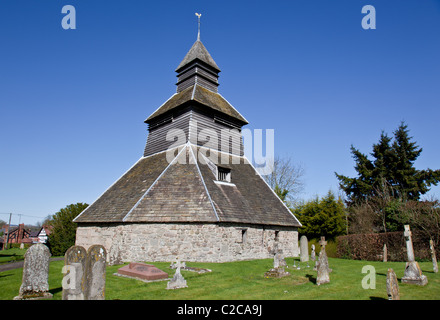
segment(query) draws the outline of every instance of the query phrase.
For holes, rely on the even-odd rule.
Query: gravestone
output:
[[[314,265],[313,270],[317,271],[317,264],[316,257],[315,246],[313,243],[311,246],[311,257],[310,257],[313,262],[314,260]]]
[[[308,248],[308,240],[306,236],[304,234],[300,239],[300,262],[307,262],[307,267],[309,267],[309,262],[308,264],[309,259]]]
[[[48,247],[43,244],[33,244],[26,252],[24,256],[24,261],[22,283],[19,290],[19,296],[13,298],[14,300],[35,299],[47,299],[52,298],[52,294],[49,291],[48,277],[50,257],[51,255]]]
[[[85,274],[87,256],[87,252],[84,247],[80,246],[72,246],[66,251],[64,259],[64,264],[63,273],[65,273],[63,280],[63,285],[62,300],[85,300],[85,288],[86,272]]]
[[[87,251],[87,256],[85,272],[85,300],[105,300],[105,292],[106,270],[106,256],[107,254],[105,248],[101,245],[92,245]]]
[[[414,252],[412,242],[412,234],[409,225],[404,225],[405,230],[404,235],[406,243],[407,249],[407,257],[408,261],[405,268],[404,275],[401,280],[402,283],[414,284],[422,286],[426,285],[428,282],[427,276],[423,275],[418,263],[415,260]]]
[[[181,263],[178,259],[176,262],[176,271],[173,277],[167,284],[166,290],[167,289],[176,289],[189,287],[187,286],[187,282],[184,278],[181,273],[181,267],[182,269],[184,263]]]
[[[278,250],[274,256],[273,268],[266,272],[265,271],[264,277],[269,278],[279,278],[290,275],[290,273],[285,271],[284,268],[287,265],[282,255],[282,251]]]
[[[434,273],[438,273],[438,266],[436,256],[434,243],[432,239],[430,239],[430,247],[432,259],[433,265],[433,269]]]
[[[170,268],[173,269],[177,269],[177,268],[179,265],[181,269],[185,269],[186,267],[186,263],[184,262],[180,262],[179,258],[177,257],[175,261],[170,264]]]
[[[398,283],[397,277],[393,269],[389,268],[387,273],[386,286],[387,290],[388,300],[400,300],[399,288]]]
[[[274,257],[274,268],[276,263],[277,264],[277,268],[283,268],[287,266],[287,264],[284,257],[282,253],[283,253],[282,250],[278,250]]]
[[[321,245],[321,249],[319,255],[317,267],[317,276],[316,283],[318,286],[325,283],[329,283],[330,281],[329,275],[330,271],[328,264],[328,259],[326,254],[325,247],[327,243],[327,241],[325,241],[325,237],[321,237],[321,239],[319,243]]]
[[[387,262],[387,257],[388,253],[387,250],[387,246],[388,245],[384,244],[383,249],[383,262]]]
[[[132,262],[128,265],[118,269],[118,275],[121,275],[142,280],[159,280],[168,278],[168,273],[165,272],[152,265],[136,262]]]

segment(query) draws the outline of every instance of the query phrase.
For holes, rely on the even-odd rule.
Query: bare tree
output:
[[[440,201],[437,199],[431,196],[431,198],[421,201],[407,201],[403,207],[402,220],[403,223],[408,223],[420,230],[430,239],[434,240],[437,245],[440,240]]]
[[[298,164],[294,164],[292,158],[288,157],[282,157],[276,156],[273,162],[273,165],[270,171],[271,173],[264,176],[265,179],[268,184],[287,205],[290,206],[298,200],[298,194],[302,192],[304,187],[304,183],[303,179],[304,173],[304,168]]]

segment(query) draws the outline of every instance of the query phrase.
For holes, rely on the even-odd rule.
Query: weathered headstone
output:
[[[308,240],[306,236],[304,234],[300,239],[300,262],[307,262],[307,267],[309,267],[309,262],[308,264],[309,259],[308,248]]]
[[[282,254],[282,250],[278,250],[274,256],[273,268],[266,272],[265,271],[264,277],[269,278],[279,278],[290,275],[290,273],[285,271],[284,267],[287,266],[287,265],[284,258]]]
[[[189,287],[187,286],[187,282],[184,278],[181,273],[181,268],[183,267],[183,263],[182,263],[178,260],[177,259],[176,266],[176,271],[173,277],[167,284],[166,290],[167,289],[176,289]]]
[[[432,259],[433,265],[433,269],[434,273],[438,273],[438,265],[436,257],[435,248],[434,243],[432,239],[430,239],[430,247]]]
[[[404,234],[407,248],[407,255],[408,261],[406,264],[404,275],[401,280],[402,283],[406,283],[419,285],[423,286],[428,283],[427,276],[423,275],[418,263],[415,260],[414,252],[412,242],[412,234],[409,225],[404,225],[405,230]]]
[[[387,290],[388,300],[400,300],[399,288],[398,283],[397,277],[393,269],[389,268],[387,273],[386,286]]]
[[[412,239],[412,234],[410,230],[410,226],[408,225],[404,225],[404,230],[405,228],[404,234],[407,250],[407,260],[408,262],[412,262],[415,261]]]
[[[105,300],[105,293],[106,271],[106,256],[107,254],[105,248],[101,245],[92,245],[87,251],[87,256],[85,274],[86,274],[85,289],[85,300]]]
[[[313,270],[317,271],[317,264],[316,257],[315,246],[313,243],[311,246],[311,257],[310,257],[313,262],[314,260],[314,265]]]
[[[388,245],[384,244],[383,249],[383,262],[387,262],[388,251],[387,250],[387,246]]]
[[[84,247],[80,246],[72,246],[66,251],[64,259],[64,264],[63,273],[65,273],[63,280],[63,286],[62,300],[85,300],[85,286],[86,274],[85,272],[86,268],[87,252]]]
[[[15,297],[14,300],[33,299],[47,299],[52,298],[52,294],[49,291],[48,277],[50,257],[51,255],[48,247],[43,244],[33,244],[26,252],[24,256],[24,261],[22,283],[19,292],[19,296]]]
[[[282,250],[278,250],[276,254],[274,256],[274,268],[283,268],[287,266],[287,264],[282,253]]]
[[[321,249],[319,255],[317,267],[317,276],[316,283],[318,286],[322,284],[330,282],[329,272],[330,274],[330,272],[328,264],[328,259],[326,254],[325,247],[327,244],[326,240],[325,242],[325,237],[321,237],[321,239],[319,243],[321,245]]]

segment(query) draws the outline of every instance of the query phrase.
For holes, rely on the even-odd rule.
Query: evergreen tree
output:
[[[336,199],[334,195],[330,190],[327,195],[321,199],[318,197],[303,204],[298,206],[292,211],[298,218],[303,226],[300,230],[300,232],[310,238],[318,238],[323,235],[327,238],[334,238],[345,233],[346,227],[345,207],[341,198]]]
[[[49,240],[48,242],[52,255],[58,256],[59,255],[64,255],[68,248],[69,248],[75,244],[76,232],[77,224],[72,221],[75,217],[79,215],[82,211],[88,207],[88,204],[82,203],[78,203],[74,204],[71,204],[62,209],[53,215],[53,216],[49,223],[53,228],[49,236]]]
[[[351,145],[351,151],[356,164],[354,169],[358,172],[358,177],[352,178],[335,173],[339,181],[340,188],[345,192],[350,203],[360,203],[373,197],[384,194],[387,191],[389,197],[398,198],[404,201],[409,200],[419,200],[420,196],[429,191],[431,185],[436,185],[440,180],[440,170],[417,170],[414,166],[414,162],[420,155],[422,151],[408,134],[409,130],[406,124],[402,122],[396,131],[394,131],[394,142],[391,144],[392,139],[382,132],[379,142],[373,145],[373,150],[371,154],[374,158],[374,162],[368,159],[369,158]]]

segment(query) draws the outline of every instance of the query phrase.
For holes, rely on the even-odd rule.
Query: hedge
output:
[[[397,232],[380,233],[362,234],[354,234],[337,237],[337,257],[356,260],[383,261],[383,247],[386,243],[388,252],[387,259],[389,261],[407,261],[407,251],[404,236],[402,231]],[[429,238],[420,232],[412,231],[413,246],[416,260],[431,260],[431,254],[429,246]],[[439,249],[437,244],[436,249],[436,256],[439,257]]]

